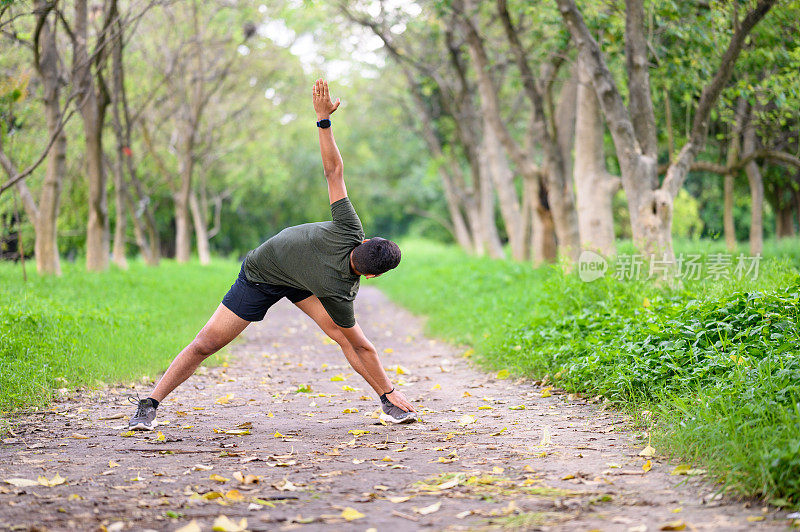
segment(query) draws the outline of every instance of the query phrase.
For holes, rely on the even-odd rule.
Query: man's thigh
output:
[[[220,304],[212,316],[202,329],[198,335],[201,339],[216,344],[214,347],[220,348],[229,343],[239,335],[251,322],[238,316],[223,304]]]

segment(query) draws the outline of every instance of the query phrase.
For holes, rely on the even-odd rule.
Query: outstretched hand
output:
[[[405,397],[400,391],[395,390],[385,396],[396,406],[407,412],[416,412],[413,406]]]
[[[315,83],[312,92],[312,98],[314,109],[317,115],[318,119],[330,118],[328,117],[339,108],[340,102],[338,97],[334,104],[331,99],[329,93],[328,85],[326,81],[320,78]]]

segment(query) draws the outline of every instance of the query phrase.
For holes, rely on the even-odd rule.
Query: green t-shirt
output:
[[[316,295],[332,319],[338,326],[347,328],[355,326],[353,303],[359,288],[360,277],[350,270],[350,253],[365,238],[362,225],[349,199],[345,197],[331,204],[332,221],[309,223],[286,228],[249,253],[245,258],[244,267],[245,275],[249,281],[292,287],[309,291]]]

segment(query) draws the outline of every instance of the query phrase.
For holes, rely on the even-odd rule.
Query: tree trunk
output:
[[[204,206],[200,205],[195,194],[192,192],[190,195],[190,206],[195,233],[195,237],[200,265],[208,265],[211,260],[211,254],[210,249],[207,216]]]
[[[724,233],[726,244],[728,251],[735,251],[736,247],[736,239],[733,213],[734,197],[734,176],[729,173],[724,176],[724,213],[723,217],[724,227]]]
[[[581,248],[596,251],[606,256],[615,255],[615,240],[612,205],[613,197],[619,186],[619,180],[608,173],[605,165],[604,144],[604,127],[597,98],[588,73],[584,66],[584,61],[580,60],[580,81],[577,91],[577,106],[575,146],[574,180],[575,184],[578,222]]]
[[[499,236],[495,220],[495,200],[491,177],[491,171],[489,157],[485,145],[482,144],[478,158],[477,173],[479,185],[479,209],[480,215],[477,226],[484,247],[489,256],[493,258],[504,258],[505,256]]]
[[[779,239],[793,237],[795,234],[795,230],[793,222],[793,207],[790,205],[778,208],[776,212],[776,237]]]
[[[125,199],[125,185],[121,158],[123,155],[119,152],[113,163],[113,170],[115,193],[115,221],[114,242],[112,252],[112,261],[119,267],[126,270],[128,266],[126,254],[127,216],[127,209]]]
[[[188,126],[180,145],[182,150],[179,170],[180,180],[179,190],[174,194],[175,210],[176,250],[176,260],[180,263],[189,262],[191,255],[191,231],[189,215],[190,201],[194,163],[192,138],[195,132]]]
[[[533,177],[524,180],[524,193],[526,208],[530,222],[529,246],[530,252],[530,258],[534,265],[539,265],[545,263],[552,263],[556,261],[558,252],[553,221],[551,214],[547,206],[547,195],[544,191],[539,177]]]
[[[107,206],[106,175],[103,163],[102,135],[106,107],[108,102],[101,84],[97,86],[93,78],[92,67],[94,60],[90,58],[87,50],[88,30],[87,0],[75,0],[75,35],[73,55],[73,75],[82,118],[86,147],[86,173],[88,185],[88,216],[86,245],[87,249],[86,268],[91,271],[102,271],[108,267],[109,257],[109,224]]]
[[[514,176],[508,163],[506,155],[495,133],[490,124],[484,122],[484,131],[483,147],[485,158],[485,168],[490,175],[494,184],[501,213],[505,226],[512,258],[519,261],[526,260],[525,229],[521,215],[519,200],[514,182]]]
[[[750,249],[751,255],[756,255],[761,253],[763,249],[763,218],[764,186],[762,176],[758,164],[754,161],[750,161],[745,167],[745,172],[748,178],[750,188],[751,204]],[[743,131],[743,136],[742,149],[743,153],[748,154],[755,150],[756,146],[755,130],[752,124],[748,124]]]
[[[57,221],[59,212],[60,196],[63,178],[66,172],[66,135],[62,130],[56,137],[48,153],[46,171],[40,194],[37,217],[33,220],[36,234],[35,247],[35,258],[38,273],[61,275],[61,270],[57,239]],[[61,86],[59,60],[56,37],[49,23],[45,20],[40,33],[41,50],[37,67],[42,79],[46,123],[50,139],[58,129],[62,115],[60,98]],[[46,2],[38,0],[34,3],[36,10],[41,10]]]

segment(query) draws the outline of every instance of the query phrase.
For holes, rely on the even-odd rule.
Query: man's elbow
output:
[[[337,180],[343,178],[343,164],[338,164],[331,168],[324,171],[325,178],[328,180]]]

